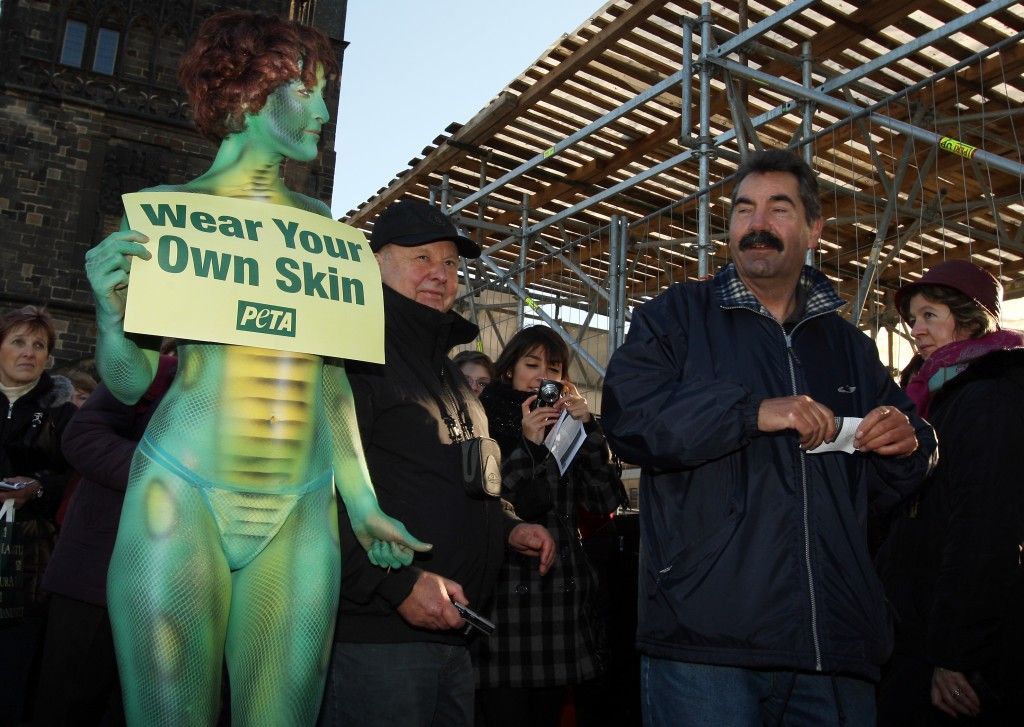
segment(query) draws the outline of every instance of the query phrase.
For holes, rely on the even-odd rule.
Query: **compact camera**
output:
[[[541,379],[538,389],[537,398],[531,405],[531,410],[541,406],[550,407],[554,406],[562,396],[564,385],[560,381],[545,379]]]

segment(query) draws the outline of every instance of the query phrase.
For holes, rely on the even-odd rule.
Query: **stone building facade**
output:
[[[208,15],[225,8],[242,8],[289,16],[322,29],[335,45],[340,63],[344,47],[346,0],[253,0],[227,3],[198,0],[0,0],[0,311],[28,304],[46,304],[57,323],[59,335],[54,357],[58,367],[92,357],[95,334],[92,298],[84,272],[84,252],[121,224],[121,194],[162,183],[181,183],[207,170],[217,148],[192,129],[187,102],[176,81],[177,63],[195,30]],[[330,203],[333,179],[335,122],[323,127],[320,158],[308,165],[288,164],[284,172],[290,186]],[[337,109],[337,83],[329,86],[328,109]]]

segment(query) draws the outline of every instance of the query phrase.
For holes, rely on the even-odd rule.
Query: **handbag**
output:
[[[476,499],[485,499],[489,497],[499,497],[501,493],[501,455],[499,446],[494,439],[486,437],[474,437],[460,441],[463,485],[467,495]]]

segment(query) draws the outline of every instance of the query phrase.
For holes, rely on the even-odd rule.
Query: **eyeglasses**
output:
[[[484,388],[491,383],[491,379],[488,377],[482,377],[476,378],[468,376],[464,376],[465,379],[470,388]]]

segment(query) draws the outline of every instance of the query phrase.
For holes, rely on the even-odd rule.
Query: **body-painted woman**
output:
[[[179,374],[146,431],[133,465],[108,582],[109,602],[129,722],[142,725],[203,725],[216,721],[223,659],[228,666],[233,724],[311,725],[318,710],[337,603],[340,568],[333,480],[370,559],[385,568],[409,564],[412,549],[428,548],[379,510],[362,455],[345,369],[315,356],[192,341],[179,347]],[[221,143],[210,170],[188,183],[149,190],[202,193],[290,206],[329,215],[324,203],[287,189],[279,174],[284,159],[315,159],[321,129],[330,117],[322,96],[326,79],[338,72],[330,45],[322,33],[276,17],[228,11],[209,18],[182,62],[178,77],[189,94],[198,130]],[[149,260],[146,237],[123,226],[87,254],[87,269],[97,302],[97,363],[110,390],[130,404],[147,389],[156,369],[157,355],[123,334],[124,295],[133,256]],[[337,329],[323,335],[344,335],[341,320]]]

